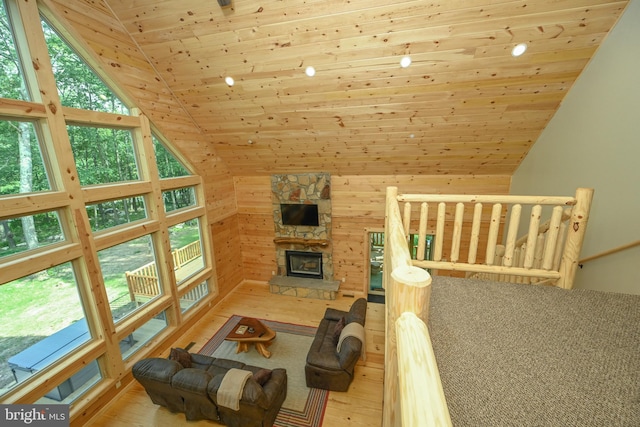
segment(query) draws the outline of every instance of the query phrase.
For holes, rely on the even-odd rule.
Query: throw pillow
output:
[[[271,370],[265,369],[263,368],[253,374],[253,378],[256,382],[262,386],[271,378],[272,372]]]
[[[344,316],[339,319],[334,328],[333,335],[334,344],[336,344],[336,346],[340,336],[340,335],[346,324],[346,320]]]
[[[191,360],[191,356],[186,350],[178,348],[171,348],[169,359],[176,361],[181,364],[185,368],[191,368],[192,366]]]

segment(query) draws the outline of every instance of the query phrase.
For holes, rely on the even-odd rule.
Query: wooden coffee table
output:
[[[244,352],[248,352],[250,344],[255,344],[255,347],[259,354],[266,358],[270,358],[271,352],[266,348],[272,343],[276,336],[276,332],[271,329],[255,318],[243,317],[226,337],[226,340],[237,342],[237,348],[236,353]]]

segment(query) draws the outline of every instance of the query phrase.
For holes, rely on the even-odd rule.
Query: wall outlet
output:
[[[345,283],[346,282],[346,278],[344,277],[342,277],[342,283]]]

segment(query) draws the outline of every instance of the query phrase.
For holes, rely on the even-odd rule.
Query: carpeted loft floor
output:
[[[550,287],[485,282],[434,276],[430,307],[429,328],[453,425],[457,427],[470,426],[640,426],[640,296],[581,290],[568,291]]]

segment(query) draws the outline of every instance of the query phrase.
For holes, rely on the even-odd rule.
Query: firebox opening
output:
[[[306,278],[323,279],[322,260],[322,253],[293,251],[286,251],[286,262],[287,276],[301,277]]]

